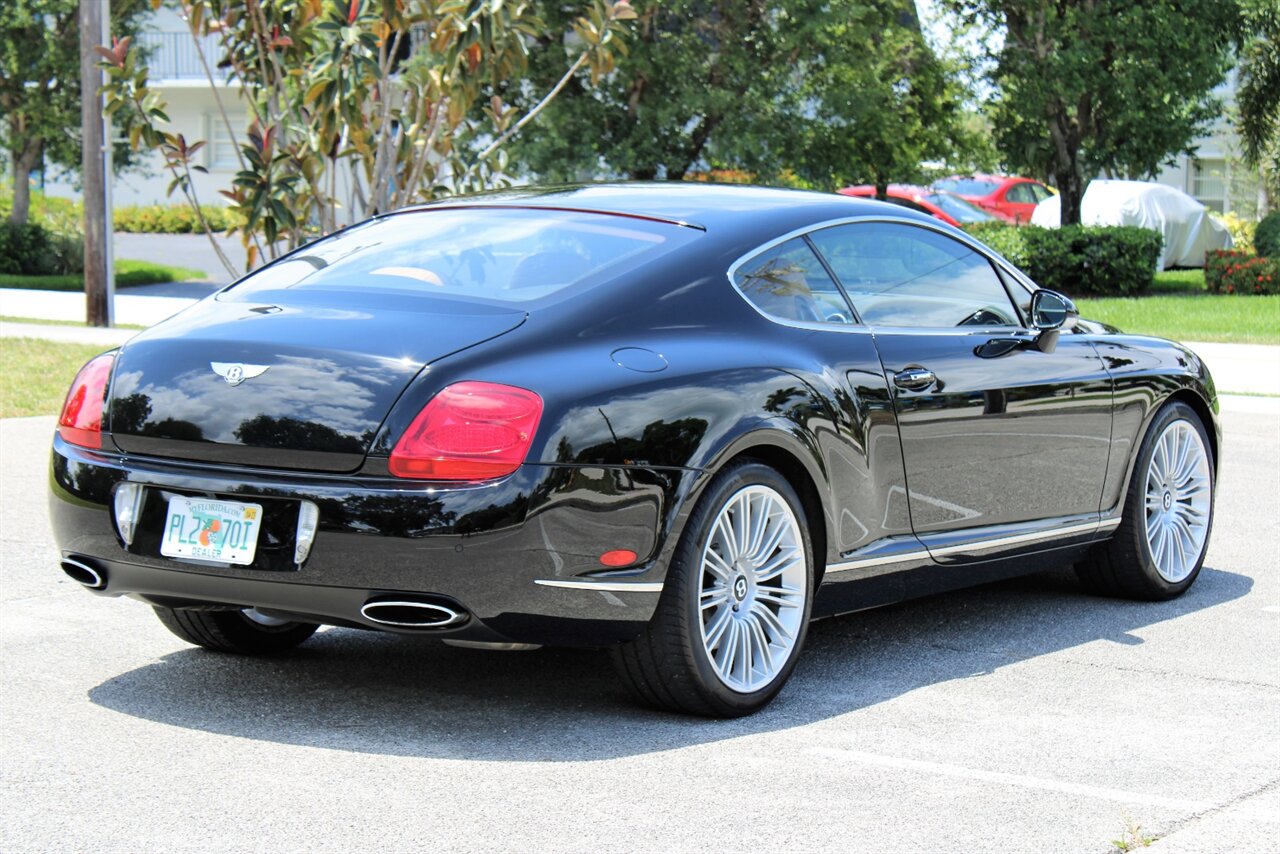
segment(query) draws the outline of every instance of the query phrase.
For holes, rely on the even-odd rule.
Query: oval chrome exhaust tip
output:
[[[401,598],[397,599],[382,599],[366,602],[361,608],[360,613],[368,620],[379,625],[400,628],[438,629],[454,626],[466,621],[468,617],[466,613],[440,603]]]
[[[101,571],[86,563],[70,558],[64,558],[60,565],[65,574],[86,588],[98,590],[105,588],[107,582],[105,572]]]

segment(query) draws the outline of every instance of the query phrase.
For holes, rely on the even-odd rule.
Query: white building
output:
[[[238,155],[186,23],[173,11],[164,7],[154,14],[147,29],[136,41],[150,49],[150,84],[168,102],[165,110],[172,122],[164,130],[184,135],[189,144],[202,139],[208,144],[196,154],[196,163],[206,168],[209,174],[193,173],[193,183],[201,204],[222,204],[227,202],[217,191],[229,188],[239,165]],[[159,154],[151,154],[137,167],[116,175],[113,186],[114,206],[184,203],[180,189],[169,198],[165,192],[172,178]],[[252,117],[249,108],[239,96],[239,85],[228,85],[215,66],[223,54],[216,37],[205,37],[203,47],[223,105],[241,143]],[[44,190],[51,195],[72,197],[80,195],[73,176],[49,171]]]
[[[1224,110],[1209,134],[1195,141],[1196,155],[1179,155],[1174,165],[1167,167],[1157,176],[1156,181],[1176,188],[1194,197],[1211,210],[1221,213],[1234,212],[1249,218],[1258,217],[1261,204],[1259,175],[1239,161],[1239,140],[1228,118],[1233,107],[1238,83],[1237,72],[1233,69],[1214,94],[1223,100]]]

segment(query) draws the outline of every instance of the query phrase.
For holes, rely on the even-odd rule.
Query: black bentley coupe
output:
[[[1086,589],[1153,601],[1181,595],[1196,579],[1209,541],[1220,436],[1215,388],[1203,362],[1184,346],[1080,320],[1070,299],[1039,287],[990,249],[937,220],[878,202],[817,193],[706,185],[625,184],[526,190],[459,198],[380,216],[296,250],[87,364],[76,378],[60,418],[52,454],[52,519],[66,574],[95,592],[147,601],[167,628],[194,645],[241,654],[275,653],[302,643],[322,624],[429,635],[470,646],[580,645],[608,648],[624,682],[643,702],[713,717],[747,714],[767,704],[793,672],[810,620],[1073,562]]]

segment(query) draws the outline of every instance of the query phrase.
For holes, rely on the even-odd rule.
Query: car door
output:
[[[1062,334],[1049,352],[1037,346],[1038,334],[1023,325],[1024,309],[1015,304],[996,264],[970,244],[921,223],[863,221],[820,229],[809,236],[851,299],[859,318],[872,332],[892,396],[902,446],[912,527],[934,556],[956,561],[989,559],[1036,540],[1078,534],[1092,536],[1109,454],[1111,429],[1111,383],[1100,358],[1085,336]]]
[[[1003,209],[1018,223],[1029,223],[1037,203],[1036,195],[1032,189],[1033,185],[1025,182],[1014,184],[1008,188],[1004,196]]]
[[[911,527],[904,469],[892,395],[871,332],[857,322],[844,294],[805,236],[785,238],[748,256],[731,267],[730,278],[739,293],[760,313],[782,327],[781,336],[795,343],[798,359],[787,370],[808,387],[819,390],[826,416],[815,417],[811,440],[827,475],[824,502],[830,512],[823,591],[814,613],[834,613],[898,601],[906,589],[895,571],[933,564]]]

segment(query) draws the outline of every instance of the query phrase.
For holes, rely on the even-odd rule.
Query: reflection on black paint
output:
[[[127,434],[140,434],[151,415],[152,409],[150,399],[146,394],[134,393],[126,396],[116,398],[111,402],[109,416],[110,431]]]
[[[176,440],[193,441],[204,441],[203,430],[198,426],[188,421],[166,418],[156,423],[152,429],[159,435]]]
[[[325,501],[321,509],[325,527],[346,528],[393,537],[419,537],[449,529],[454,523],[457,514],[445,510],[442,501],[423,497],[415,501],[408,501],[399,496],[350,494],[343,501]]]
[[[367,432],[363,439],[354,435],[340,432],[324,424],[287,417],[277,418],[265,415],[258,415],[241,423],[234,431],[235,437],[244,444],[258,447],[303,448],[327,452],[360,454],[372,436],[372,431]],[[162,432],[168,438],[187,438]],[[155,426],[157,431],[165,422]]]

